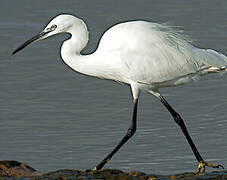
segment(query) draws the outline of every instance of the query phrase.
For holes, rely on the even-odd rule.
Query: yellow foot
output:
[[[208,167],[216,168],[220,168],[224,169],[224,166],[220,165],[216,165],[211,163],[208,163],[204,161],[203,162],[199,162],[198,167],[195,173],[205,172],[206,165]]]

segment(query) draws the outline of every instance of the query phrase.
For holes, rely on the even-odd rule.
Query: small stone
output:
[[[0,176],[12,176],[16,177],[27,176],[34,176],[39,174],[36,170],[29,166],[24,163],[22,163],[17,161],[3,160],[5,161],[0,161]]]

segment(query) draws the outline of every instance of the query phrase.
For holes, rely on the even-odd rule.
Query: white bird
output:
[[[62,33],[67,33],[72,34],[70,38],[64,42],[61,48],[61,56],[63,60],[69,67],[78,72],[91,76],[122,82],[130,85],[133,98],[133,114],[131,124],[126,134],[112,152],[105,157],[93,170],[100,170],[127,141],[135,133],[137,124],[137,109],[138,99],[141,91],[146,91],[158,98],[168,110],[182,130],[198,162],[197,172],[205,171],[205,167],[224,168],[222,165],[217,165],[206,162],[201,156],[192,140],[180,115],[173,109],[159,92],[159,88],[184,84],[198,79],[203,75],[210,73],[227,71],[227,57],[220,53],[209,49],[200,49],[192,45],[190,40],[178,30],[164,24],[160,24],[144,21],[132,21],[117,24],[106,31],[103,35],[100,41],[97,49],[94,53],[86,55],[81,55],[81,52],[87,44],[89,39],[89,34],[86,25],[83,20],[71,15],[61,14],[51,20],[49,24],[45,27],[43,31],[26,42],[17,48],[12,54],[14,54],[22,49],[32,42],[41,40],[54,35]]]

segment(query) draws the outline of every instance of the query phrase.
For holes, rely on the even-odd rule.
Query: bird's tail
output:
[[[227,72],[227,67],[222,67],[220,68],[211,66],[211,67],[206,70],[208,73],[214,73],[225,72],[223,73]]]
[[[202,66],[208,67],[204,69],[206,70],[205,71],[209,73],[216,73],[223,72],[223,73],[227,72],[227,57],[223,54],[218,52],[211,49],[199,49],[196,53],[198,56],[199,54],[199,63],[202,63]]]

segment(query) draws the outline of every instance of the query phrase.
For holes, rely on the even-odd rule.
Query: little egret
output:
[[[97,49],[94,53],[87,55],[81,55],[81,51],[84,49],[88,42],[89,36],[87,27],[83,20],[71,15],[65,14],[61,14],[51,20],[47,26],[37,35],[27,41],[17,48],[12,54],[16,53],[24,48],[32,42],[38,41],[57,34],[66,33],[71,34],[71,37],[62,44],[61,51],[61,56],[63,60],[69,67],[78,72],[91,76],[122,82],[130,85],[133,99],[133,112],[131,124],[126,134],[119,143],[93,170],[100,170],[127,141],[132,137],[136,130],[137,124],[137,111],[138,99],[141,91],[146,91],[160,100],[170,113],[175,121],[180,127],[188,142],[198,162],[197,172],[204,172],[206,167],[219,168],[225,168],[221,165],[217,165],[206,162],[201,156],[189,134],[184,122],[180,115],[175,111],[159,92],[159,88],[181,85],[189,82],[198,80],[202,76],[209,73],[223,72],[227,72],[227,57],[220,53],[210,49],[200,49],[192,45],[190,39],[178,30],[166,24],[160,24],[144,21],[133,21],[120,23],[112,27],[104,33],[100,41]]]

